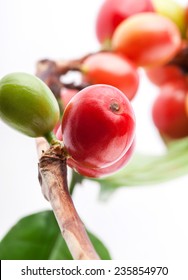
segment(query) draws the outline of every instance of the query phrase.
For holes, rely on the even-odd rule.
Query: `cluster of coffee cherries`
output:
[[[185,60],[187,48],[186,43],[187,15],[186,10],[171,0],[105,0],[101,6],[96,19],[96,34],[101,46],[100,50],[64,67],[60,67],[54,63],[49,62],[50,68],[39,74],[40,79],[26,73],[11,73],[0,80],[0,118],[11,126],[28,135],[34,137],[44,136],[50,143],[54,142],[54,131],[57,138],[62,141],[68,165],[79,173],[89,177],[98,177],[105,176],[117,171],[128,163],[133,153],[135,144],[135,116],[132,108],[131,101],[135,96],[139,86],[139,74],[138,69],[142,67],[151,81],[160,87],[160,93],[153,107],[153,119],[161,134],[171,138],[180,138],[188,135],[188,115],[186,111],[188,106],[186,72],[186,63],[181,62]],[[82,89],[62,83],[57,78],[61,78],[66,73],[72,69],[81,72]]]
[[[103,50],[87,56],[80,65],[79,69],[82,74],[83,80],[89,84],[106,84],[114,86],[123,92],[130,101],[134,98],[138,90],[139,84],[139,76],[138,69],[143,68],[149,80],[159,88],[159,93],[153,105],[152,112],[152,117],[156,127],[165,139],[175,139],[188,136],[188,86],[187,82],[188,62],[188,46],[187,42],[188,10],[172,0],[116,0],[104,0],[98,12],[96,19],[96,34]],[[65,105],[77,91],[64,88],[60,94]]]
[[[98,12],[96,19],[96,32],[97,38],[101,46],[101,50],[95,53],[87,55],[81,62],[78,68],[82,76],[82,80],[89,85],[103,84],[110,85],[118,89],[132,102],[138,90],[139,84],[139,68],[142,68],[151,82],[158,86],[160,91],[153,105],[152,112],[153,121],[165,141],[184,137],[188,135],[188,86],[186,77],[188,69],[188,62],[186,63],[188,53],[187,42],[187,28],[188,24],[187,10],[172,0],[143,0],[139,1],[135,0],[104,0]],[[84,140],[84,131],[82,137],[82,141],[72,134],[63,123],[57,134],[60,140],[63,137],[69,153],[75,156],[68,158],[68,164],[82,174],[95,177],[116,171],[120,167],[127,163],[134,149],[135,139],[132,143],[122,157],[109,165],[109,161],[105,162],[101,165],[89,160],[84,152],[86,146]],[[63,88],[61,91],[61,97],[62,103],[66,106],[73,96],[77,95],[78,90]],[[65,110],[64,119],[68,119],[69,112],[73,106],[72,102],[77,99],[73,99]],[[96,149],[98,155],[105,159],[102,151],[107,155],[103,146],[99,144],[99,149]],[[80,150],[80,153],[76,157],[74,153]],[[77,130],[75,123],[73,128]],[[74,148],[77,142],[77,149]],[[95,142],[95,137],[91,137]],[[117,146],[111,150],[117,149]],[[90,151],[90,155],[94,154]]]
[[[135,96],[138,85],[138,81],[137,68],[142,67],[150,81],[159,88],[159,93],[152,107],[152,117],[155,125],[162,137],[169,140],[173,139],[177,139],[188,136],[188,85],[187,81],[188,65],[188,43],[187,39],[188,33],[188,9],[183,7],[173,0],[143,0],[139,1],[133,0],[105,0],[102,5],[99,11],[96,22],[96,29],[97,37],[101,44],[107,47],[111,52],[107,54],[102,54],[98,56],[98,65],[100,78],[105,73],[103,65],[106,55],[106,61],[105,68],[108,65],[109,74],[105,78],[109,77],[109,84],[111,79],[127,96],[130,100]],[[97,68],[97,55],[86,60],[85,64],[85,68],[88,72],[85,77],[91,82],[96,80],[94,72]],[[127,79],[125,84],[129,88],[123,88],[122,84],[123,78],[118,78],[118,73],[124,75],[124,80]],[[116,73],[116,77],[112,78],[112,68]],[[129,65],[127,68],[125,73],[125,65]],[[121,58],[122,64],[118,63]]]

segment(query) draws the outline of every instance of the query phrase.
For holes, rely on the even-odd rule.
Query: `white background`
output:
[[[123,188],[116,192],[107,202],[98,201],[99,185],[87,181],[75,190],[74,200],[77,210],[87,227],[103,240],[111,252],[113,259],[138,259],[142,260],[153,259],[166,259],[173,260],[188,259],[188,176],[179,179],[155,186]],[[35,64],[37,60],[44,58],[56,59],[61,58],[74,58],[99,49],[95,34],[95,20],[97,12],[102,0],[89,1],[85,0],[29,0],[0,0],[0,78],[8,73],[15,71],[35,72]],[[0,122],[0,239],[14,223],[24,215],[50,208],[49,204],[43,199],[37,177],[37,158],[34,140],[17,132]],[[138,93],[133,102],[137,120],[137,150],[146,153],[161,153],[165,149],[153,125],[151,118],[151,105],[157,93],[157,88],[150,84],[143,76]],[[180,3],[185,4],[186,0],[179,1]]]

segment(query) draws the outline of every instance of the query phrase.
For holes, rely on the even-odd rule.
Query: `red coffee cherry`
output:
[[[160,88],[160,92],[153,105],[152,110],[152,115],[154,123],[156,127],[162,135],[171,139],[176,139],[186,137],[188,136],[188,117],[186,111],[186,100],[187,96],[188,88],[186,81],[187,80],[175,80],[168,83],[164,85]]]
[[[139,77],[138,72],[136,68],[131,61],[128,60],[125,56],[117,54],[110,52],[102,52],[91,55],[84,60],[81,68],[83,72],[85,80],[91,84],[108,84],[113,86],[117,88],[123,92],[127,96],[129,100],[132,100],[136,93],[138,88],[139,82]]]
[[[162,65],[170,61],[178,52],[181,48],[181,36],[178,28],[172,21],[165,17],[154,13],[142,13],[131,16],[126,20],[121,22],[115,30],[113,34],[112,41],[112,50],[119,53],[123,54],[132,61],[135,65],[144,67],[157,66]]]
[[[65,109],[62,121],[62,133],[64,145],[67,152],[70,157],[81,165],[90,168],[101,168],[109,166],[121,158],[127,151],[132,144],[135,132],[135,119],[132,107],[128,99],[121,91],[114,87],[107,85],[92,85],[82,90],[73,97]]]

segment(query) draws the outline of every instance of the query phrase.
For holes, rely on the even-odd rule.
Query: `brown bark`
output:
[[[44,197],[49,201],[51,205],[58,223],[63,237],[66,242],[69,249],[74,259],[81,260],[98,260],[99,258],[90,241],[87,234],[84,226],[78,215],[68,190],[67,179],[67,173],[66,158],[63,149],[59,144],[55,144],[57,145],[52,146],[45,152],[43,150],[42,154],[39,161],[39,179]],[[40,155],[40,149],[44,150],[46,148],[46,144],[41,140],[37,140],[39,149],[38,151]]]

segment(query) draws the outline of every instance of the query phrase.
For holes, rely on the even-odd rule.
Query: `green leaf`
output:
[[[168,148],[164,154],[156,156],[148,155],[135,154],[130,163],[125,167],[118,172],[113,175],[99,179],[93,179],[100,184],[101,190],[101,197],[104,198],[108,197],[111,194],[117,189],[121,187],[129,186],[133,186],[150,185],[162,183],[188,174],[188,139],[184,137],[184,139],[171,142],[168,146]]]
[[[0,259],[3,260],[71,260],[72,257],[62,236],[52,211],[43,211],[23,218],[14,225],[2,240],[0,243]],[[111,259],[108,251],[101,241],[95,236],[89,232],[88,233],[92,243],[95,248],[101,259]]]

